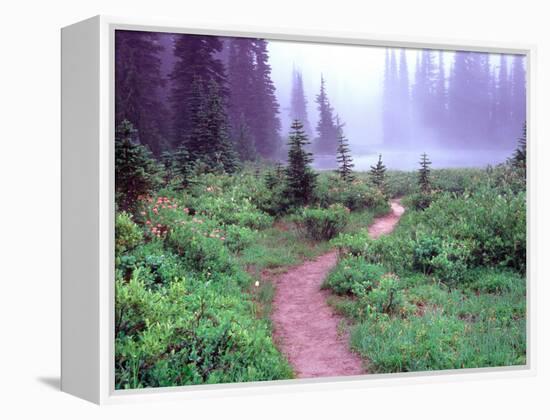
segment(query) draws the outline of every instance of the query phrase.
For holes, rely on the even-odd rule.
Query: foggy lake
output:
[[[514,150],[455,150],[451,151],[442,149],[434,150],[426,150],[426,151],[434,169],[449,168],[484,168],[490,165],[494,165],[505,162],[512,154]],[[415,170],[419,168],[420,153],[409,151],[383,150],[381,152],[384,163],[388,169],[399,170]],[[356,171],[366,171],[370,170],[371,165],[375,165],[378,159],[378,153],[366,153],[352,156]],[[314,167],[319,170],[329,170],[336,169],[337,165],[334,157],[328,156],[315,156]]]

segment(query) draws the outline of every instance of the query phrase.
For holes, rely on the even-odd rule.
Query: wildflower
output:
[[[255,287],[259,287],[260,284],[258,280],[255,282]]]
[[[142,216],[145,216],[146,214],[145,210],[144,212],[143,210],[141,213]]]
[[[151,223],[150,219],[149,221],[148,219],[146,222],[146,225],[150,225]]]

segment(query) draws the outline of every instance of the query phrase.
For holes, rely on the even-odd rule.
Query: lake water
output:
[[[444,168],[473,168],[471,167],[483,168],[489,165],[494,165],[505,162],[512,155],[513,151],[505,150],[447,150],[439,149],[437,150],[427,150],[428,157],[432,163],[431,167],[435,169]],[[420,154],[415,152],[390,150],[381,151],[383,164],[389,169],[402,170],[414,170],[419,168]],[[378,154],[353,155],[354,171],[366,171],[370,170],[371,165],[375,165],[378,159]],[[315,156],[314,165],[315,169],[322,170],[336,169],[337,165],[335,158],[331,156]]]

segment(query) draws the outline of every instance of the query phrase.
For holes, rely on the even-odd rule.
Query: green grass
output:
[[[328,302],[339,312],[355,322],[351,332],[351,347],[364,357],[368,364],[370,372],[382,373],[521,365],[526,364],[526,321],[525,278],[512,272],[496,272],[492,270],[476,271],[477,278],[472,283],[460,288],[450,288],[427,276],[415,276],[415,281],[407,282],[405,278],[401,283],[405,309],[398,314],[364,313],[360,299],[345,297],[331,297]],[[491,288],[492,293],[479,291],[485,287],[487,278],[500,277],[500,283],[507,285],[505,290]]]

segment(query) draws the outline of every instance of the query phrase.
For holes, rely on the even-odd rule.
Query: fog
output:
[[[496,89],[511,91],[512,80],[496,80],[501,73],[500,68],[504,63],[506,74],[511,77],[513,55],[502,58],[499,54],[483,54],[487,62],[487,84],[476,87],[464,86],[464,90],[472,89],[477,96],[483,87],[486,91],[485,108],[490,110],[486,119],[488,125],[480,125],[471,121],[484,118],[477,113],[469,114],[466,109],[473,107],[464,100],[464,116],[445,102],[449,99],[450,79],[456,52],[431,52],[441,73],[444,93],[439,107],[448,113],[454,111],[453,122],[431,121],[420,116],[417,104],[411,102],[409,118],[399,113],[389,125],[402,125],[408,139],[398,138],[390,147],[384,137],[384,112],[388,112],[388,99],[384,97],[385,82],[388,54],[395,53],[398,61],[401,49],[278,41],[270,41],[268,45],[272,70],[272,79],[276,87],[276,93],[280,106],[283,138],[287,135],[291,121],[290,110],[293,70],[301,71],[309,121],[314,133],[318,118],[318,112],[315,97],[319,92],[322,74],[325,80],[327,93],[335,114],[345,123],[344,132],[349,141],[357,170],[368,170],[381,153],[387,167],[395,169],[412,169],[417,167],[419,155],[424,152],[428,153],[435,167],[481,167],[502,162],[513,152],[525,114],[525,102],[517,98],[514,106],[520,110],[513,125],[506,121],[511,113],[511,106],[499,116],[499,102],[503,102]],[[411,98],[422,57],[422,50],[406,49],[404,55],[408,71],[407,101]],[[335,166],[334,158],[326,156],[316,156],[315,164],[319,168],[331,168]],[[459,134],[453,127],[471,126],[470,131]],[[391,97],[390,102],[403,102],[403,98]],[[424,113],[430,114],[436,111],[433,106]],[[473,100],[475,105],[480,102],[476,96]]]

